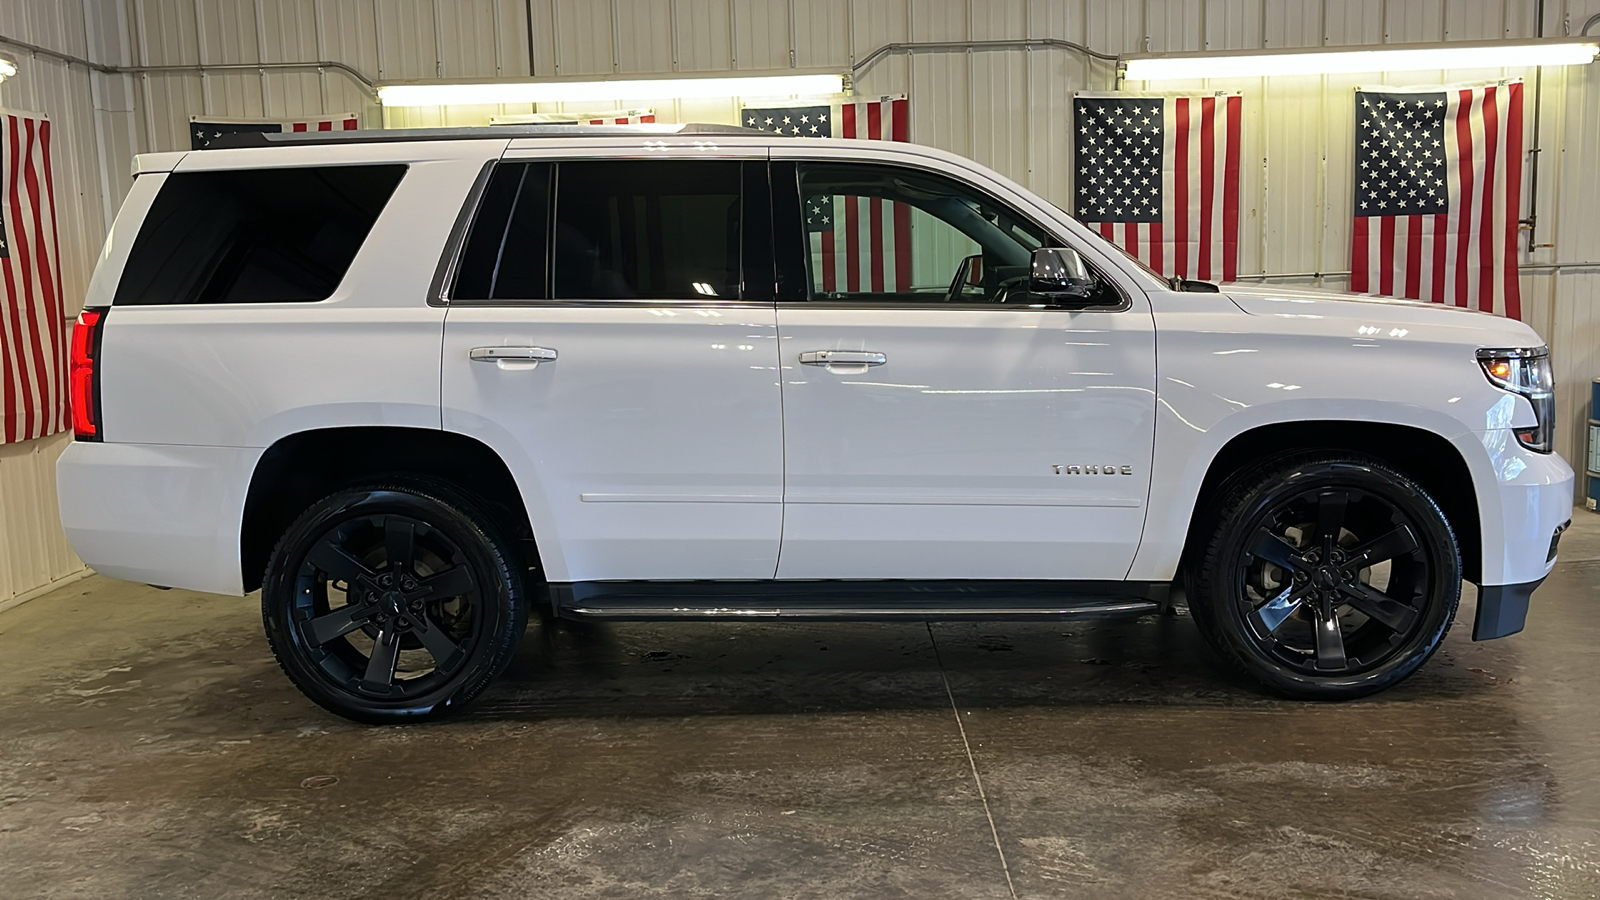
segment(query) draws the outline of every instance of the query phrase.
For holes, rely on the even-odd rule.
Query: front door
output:
[[[483,440],[508,463],[527,505],[548,579],[558,582],[610,579],[771,579],[775,570],[781,526],[781,427],[764,160],[710,159],[700,158],[559,160],[546,156],[503,160],[490,180],[459,262],[446,320],[443,354],[443,427]],[[767,294],[756,303],[744,289],[742,223],[758,219],[767,276],[750,280]],[[761,206],[753,217],[742,210],[746,200]]]
[[[787,484],[779,578],[1036,579],[1123,579],[1142,534],[1153,446],[1155,397],[1154,320],[1143,296],[1096,273],[1121,306],[1087,312],[1031,305],[1025,288],[1032,249],[1066,243],[974,184],[922,170],[877,163],[798,162],[800,227],[774,229],[802,246],[809,283],[806,297],[778,304]],[[775,212],[796,205],[775,193]]]

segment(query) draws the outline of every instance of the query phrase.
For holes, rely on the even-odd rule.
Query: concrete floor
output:
[[[1578,509],[1557,570],[1537,595],[1527,632],[1502,642],[1470,643],[1470,601],[1441,652],[1417,677],[1377,698],[1338,706],[1283,702],[1215,672],[1186,617],[1097,624],[939,625],[629,625],[531,632],[507,680],[464,718],[436,725],[368,729],[343,722],[305,701],[278,671],[263,640],[256,601],[166,591],[94,577],[0,615],[0,896],[9,897],[1131,897],[1596,897],[1600,880],[1600,516]]]

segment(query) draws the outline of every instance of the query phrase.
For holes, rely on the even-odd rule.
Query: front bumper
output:
[[[1472,636],[1474,641],[1490,640],[1515,634],[1523,630],[1532,592],[1542,584],[1542,579],[1524,584],[1484,586],[1479,589],[1477,609]]]
[[[1478,583],[1483,586],[1535,585],[1553,569],[1552,541],[1560,528],[1570,520],[1574,501],[1574,472],[1558,454],[1535,453],[1518,446],[1508,428],[1475,435],[1488,452],[1488,469],[1473,473],[1480,514],[1482,566]]]
[[[1573,500],[1574,472],[1560,455],[1530,452],[1516,443],[1508,429],[1497,429],[1475,435],[1488,454],[1493,481],[1476,477],[1481,523],[1482,568],[1473,640],[1486,640],[1514,634],[1523,630],[1531,595],[1555,566],[1557,539],[1570,523]]]

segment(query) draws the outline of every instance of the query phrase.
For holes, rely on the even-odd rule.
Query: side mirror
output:
[[[1030,300],[1041,303],[1080,306],[1097,305],[1102,294],[1102,288],[1074,250],[1067,248],[1041,248],[1033,251],[1029,283]]]
[[[1220,293],[1220,288],[1216,283],[1181,278],[1175,276],[1167,280],[1174,292],[1197,292]]]
[[[984,280],[983,255],[979,254],[965,257],[959,265],[956,281],[963,286],[982,287]]]

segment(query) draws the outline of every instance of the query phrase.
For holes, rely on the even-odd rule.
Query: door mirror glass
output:
[[[1033,302],[1073,305],[1092,305],[1104,302],[1102,298],[1115,295],[1106,291],[1075,251],[1069,248],[1040,248],[1032,252],[1029,289]]]

